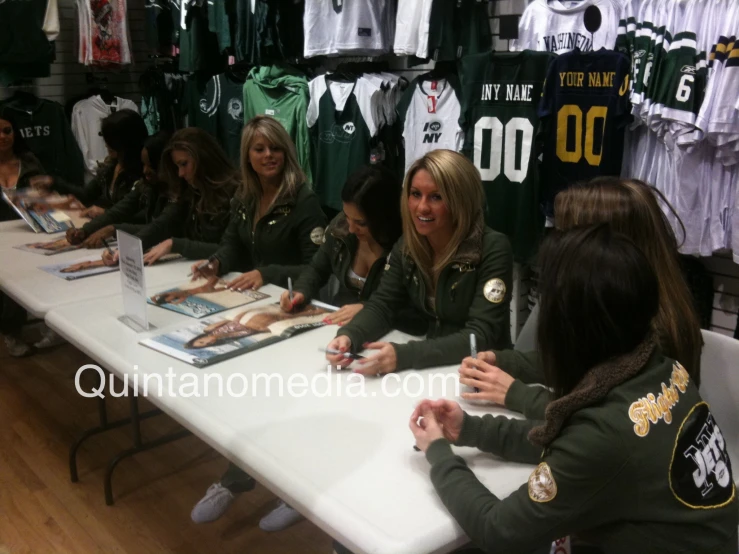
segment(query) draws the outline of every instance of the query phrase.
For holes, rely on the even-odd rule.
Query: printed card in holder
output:
[[[148,324],[147,309],[147,300],[144,270],[142,243],[140,239],[119,230],[117,235],[122,292],[125,315],[118,318],[124,324],[138,332],[145,331],[154,327]]]

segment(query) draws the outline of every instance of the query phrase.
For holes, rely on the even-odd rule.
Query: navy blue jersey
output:
[[[574,182],[586,180],[602,175],[620,175],[623,151],[624,131],[631,118],[629,98],[629,59],[621,53],[602,49],[594,52],[584,52],[577,50],[560,55],[550,66],[539,109],[541,121],[540,138],[543,144],[543,163],[542,170],[545,199],[545,211],[551,216],[554,196]]]

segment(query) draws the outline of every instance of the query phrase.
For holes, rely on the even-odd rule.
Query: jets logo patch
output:
[[[557,486],[550,468],[546,462],[541,462],[531,475],[528,481],[528,493],[531,500],[538,503],[545,503],[554,499],[557,494]]]
[[[733,501],[735,494],[731,465],[724,438],[706,403],[701,401],[693,407],[683,421],[677,435],[669,470],[670,487],[675,497],[686,506],[696,509],[704,509],[719,508]]]
[[[237,98],[233,98],[228,101],[227,111],[229,115],[233,119],[238,121],[242,118],[243,108],[242,101]]]
[[[317,245],[321,245],[325,241],[324,232],[324,228],[320,227],[316,227],[311,231],[310,236],[312,242]]]
[[[343,128],[344,132],[345,132],[350,135],[354,133],[356,129],[355,125],[353,123],[349,122],[344,124]]]
[[[489,280],[485,283],[483,291],[485,298],[490,302],[496,304],[500,303],[504,300],[506,292],[506,286],[503,280],[499,278]]]

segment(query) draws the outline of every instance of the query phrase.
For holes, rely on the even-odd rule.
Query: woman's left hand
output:
[[[508,390],[515,379],[499,368],[493,365],[487,363],[479,359],[474,359],[470,357],[465,357],[459,370],[460,378],[460,383],[478,389],[480,392],[462,393],[462,398],[473,400],[484,400],[493,402],[501,405],[505,405],[505,399]]]
[[[409,424],[411,430],[416,440],[416,446],[425,453],[432,442],[439,439],[444,438],[444,434],[440,424],[439,424],[433,411],[429,405],[421,405],[421,418],[417,420],[418,414],[414,411]]]
[[[397,356],[393,345],[386,342],[375,342],[363,345],[365,349],[374,349],[379,351],[376,354],[356,361],[354,372],[357,373],[370,376],[378,376],[395,371],[397,364]]]
[[[93,219],[105,213],[105,209],[98,206],[93,206],[84,210],[80,213],[80,217],[85,217]]]
[[[362,310],[363,304],[356,303],[358,304],[351,304],[345,305],[338,310],[328,315],[325,321],[329,324],[344,325],[350,322],[357,313]]]
[[[258,289],[264,285],[264,282],[261,273],[257,270],[252,270],[239,276],[227,284],[227,288],[237,291],[241,291],[249,289]]]
[[[145,254],[143,258],[144,264],[148,265],[152,265],[158,261],[162,257],[170,253],[171,253],[173,242],[171,238],[160,243],[152,248]]]

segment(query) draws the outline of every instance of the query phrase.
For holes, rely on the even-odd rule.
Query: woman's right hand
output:
[[[46,191],[50,190],[53,185],[54,180],[51,176],[45,175],[37,175],[29,179],[29,185],[33,188],[37,190]]]
[[[444,437],[451,443],[455,443],[459,438],[462,429],[464,417],[464,412],[458,403],[450,400],[441,399],[437,400],[429,400],[427,399],[420,402],[414,411],[411,417],[411,421],[417,421],[423,415],[424,411],[429,411],[433,412],[437,422],[441,425]]]
[[[192,265],[191,268],[192,277],[191,281],[194,281],[200,278],[208,278],[217,276],[220,264],[219,260],[215,258],[202,268],[198,267],[208,260],[201,260]]]
[[[86,232],[79,228],[69,228],[66,232],[66,238],[70,245],[76,245],[82,243],[86,238]]]
[[[119,261],[119,254],[118,250],[115,250],[112,255],[108,250],[104,250],[102,254],[102,258],[103,262],[106,266],[117,266]]]
[[[327,349],[341,352],[341,354],[332,354],[326,353],[326,358],[332,366],[345,367],[352,363],[352,359],[343,357],[343,353],[350,352],[351,346],[352,346],[351,341],[347,336],[342,335],[335,338],[328,344]]]
[[[298,292],[294,292],[292,302],[289,296],[289,291],[285,291],[281,296],[280,301],[280,305],[282,310],[286,312],[292,312],[295,307],[303,305],[305,302],[305,297],[303,293]]]

